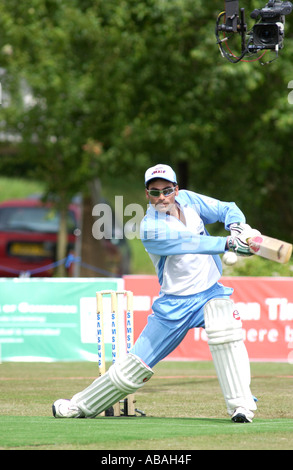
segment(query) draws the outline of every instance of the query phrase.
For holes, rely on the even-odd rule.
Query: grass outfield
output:
[[[51,403],[58,398],[68,398],[89,384],[97,375],[97,366],[93,363],[6,363],[0,364],[0,385],[1,391],[0,406],[0,450],[115,450],[132,451],[136,450],[155,451],[162,450],[172,452],[183,450],[216,450],[220,449],[235,450],[293,450],[293,417],[292,400],[293,366],[289,364],[259,363],[252,363],[252,391],[258,398],[258,411],[253,424],[240,424],[232,423],[226,412],[213,365],[209,362],[163,362],[154,367],[155,375],[136,395],[137,407],[145,412],[147,416],[127,417],[100,417],[90,420],[69,420],[53,419],[51,412]],[[99,453],[100,459],[105,454]]]

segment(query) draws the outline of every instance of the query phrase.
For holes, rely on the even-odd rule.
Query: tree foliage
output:
[[[2,172],[10,173],[18,171],[42,179],[48,190],[67,202],[76,191],[83,190],[90,179],[103,173],[118,174],[130,172],[142,175],[148,165],[159,162],[171,163],[178,170],[183,186],[227,200],[235,200],[247,215],[248,222],[270,235],[291,239],[293,235],[293,165],[291,155],[293,143],[291,138],[293,121],[292,106],[288,101],[288,82],[292,80],[293,18],[287,17],[285,45],[278,60],[265,67],[256,62],[232,64],[222,58],[217,48],[214,32],[216,17],[224,6],[219,0],[120,0],[22,0],[2,0],[0,7],[1,42],[0,47],[1,68],[5,69],[1,87],[10,92],[9,105],[1,108],[2,131],[22,137],[14,157],[2,150],[0,167]],[[258,0],[242,0],[240,5],[246,8],[249,24],[249,12],[266,4]],[[21,93],[26,86],[31,93],[31,99],[24,105]]]

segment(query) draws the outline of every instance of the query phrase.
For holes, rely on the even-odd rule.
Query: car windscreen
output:
[[[22,207],[6,207],[0,208],[0,231],[25,231],[49,233],[56,233],[58,232],[60,217],[59,212],[52,208],[42,207]],[[72,233],[76,227],[74,214],[72,211],[68,211],[67,218],[67,223],[68,231]]]

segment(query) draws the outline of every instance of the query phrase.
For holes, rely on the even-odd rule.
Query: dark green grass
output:
[[[257,420],[251,425],[241,425],[233,423],[226,419],[198,418],[159,418],[155,417],[119,418],[97,418],[93,420],[57,420],[53,418],[20,416],[6,416],[1,418],[1,435],[2,448],[37,449],[89,449],[112,450],[159,450],[214,449],[218,448],[227,449],[242,449],[248,447],[252,449],[281,448],[292,448],[293,419],[279,419]]]
[[[252,364],[252,391],[259,398],[257,416],[252,424],[233,424],[226,412],[224,403],[212,362],[164,362],[155,367],[155,376],[136,395],[137,407],[145,411],[147,417],[98,417],[94,419],[53,419],[51,412],[51,404],[55,399],[69,397],[89,384],[97,374],[97,366],[92,363],[76,363],[28,364],[6,363],[0,365],[0,384],[1,390],[0,407],[0,449],[51,450],[183,450],[212,449],[247,450],[256,449],[263,450],[272,449],[281,450],[293,448],[293,417],[292,402],[293,366],[288,364]]]

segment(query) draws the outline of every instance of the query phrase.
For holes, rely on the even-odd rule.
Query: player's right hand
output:
[[[237,253],[238,256],[251,256],[252,254],[249,247],[248,240],[250,238],[260,235],[260,231],[250,228],[252,227],[249,227],[236,236],[231,236],[227,237],[227,239],[226,246],[228,251],[232,251],[236,253]]]
[[[245,223],[237,222],[239,223],[232,223],[229,227],[230,233],[232,237],[235,237],[241,235],[241,234],[245,229],[245,231],[251,229],[250,225],[249,225]]]

